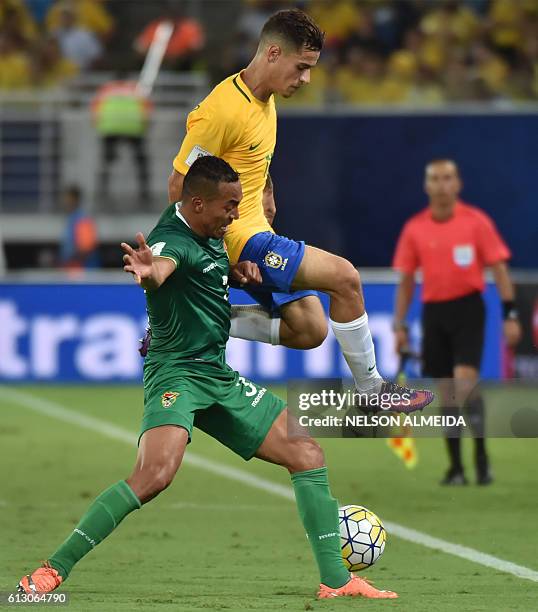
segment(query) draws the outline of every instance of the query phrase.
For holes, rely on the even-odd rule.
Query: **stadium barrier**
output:
[[[54,277],[46,282],[36,282],[34,276],[27,280],[0,282],[0,382],[35,382],[68,383],[88,382],[137,383],[141,381],[143,363],[137,351],[138,341],[146,325],[144,293],[133,284],[112,281],[80,283]],[[230,365],[253,380],[283,382],[289,379],[349,376],[349,371],[338,350],[337,342],[330,333],[325,342],[315,350],[300,351],[230,338],[227,351]],[[371,331],[376,345],[379,370],[386,376],[395,375],[398,360],[394,352],[391,325],[395,283],[390,274],[369,274],[362,273]],[[501,323],[499,302],[495,288],[489,283],[485,295],[488,311],[486,337],[482,373],[485,378],[496,379],[502,374],[500,331]],[[420,347],[419,303],[416,295],[410,311],[411,334],[414,347]],[[251,301],[243,291],[231,290],[231,303],[246,303]],[[418,364],[413,365],[418,375]]]

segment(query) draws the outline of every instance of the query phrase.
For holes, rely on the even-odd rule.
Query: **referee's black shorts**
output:
[[[435,378],[448,378],[453,376],[453,368],[457,365],[466,365],[480,369],[484,338],[485,314],[485,306],[481,295],[478,291],[454,300],[439,302],[432,302],[423,304],[422,318],[423,338],[422,352],[423,364],[423,375]]]

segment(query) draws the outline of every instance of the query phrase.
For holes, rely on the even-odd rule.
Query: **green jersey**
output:
[[[229,335],[230,319],[229,288],[228,283],[229,261],[221,239],[203,238],[192,231],[179,212],[179,205],[171,205],[164,212],[147,240],[154,256],[165,257],[175,262],[176,269],[158,289],[145,292],[152,337],[146,363],[172,361],[181,363],[197,361],[225,364],[225,348]]]

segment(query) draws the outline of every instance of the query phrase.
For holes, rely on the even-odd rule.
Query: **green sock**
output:
[[[313,551],[319,569],[321,582],[332,588],[338,588],[349,581],[349,572],[344,565],[341,551],[338,512],[338,504],[331,494],[328,481],[327,467],[320,468],[292,474],[291,477],[294,488],[298,510]]]
[[[73,532],[55,552],[49,559],[49,563],[54,567],[65,580],[77,562],[110,534],[129,513],[141,507],[141,502],[126,481],[122,480],[102,492],[93,502],[79,522]]]

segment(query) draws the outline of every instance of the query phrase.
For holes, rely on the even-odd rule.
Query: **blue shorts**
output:
[[[309,295],[318,296],[317,292],[309,290],[292,291],[291,286],[304,256],[305,246],[304,241],[297,241],[269,232],[261,232],[251,237],[245,245],[238,261],[251,261],[257,264],[262,276],[262,284],[254,288],[244,289],[253,299],[266,308],[273,312],[278,311],[282,305],[295,301]]]

